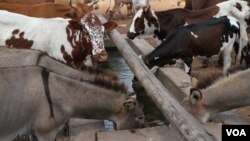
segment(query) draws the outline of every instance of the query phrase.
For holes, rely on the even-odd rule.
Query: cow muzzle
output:
[[[139,33],[127,32],[127,37],[133,40],[135,37],[139,35]]]
[[[95,60],[99,63],[107,61],[108,57],[108,53],[104,50],[102,51],[101,52],[96,54],[96,55],[93,56],[94,60]]]

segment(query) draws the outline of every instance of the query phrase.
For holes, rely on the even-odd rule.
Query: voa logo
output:
[[[232,136],[230,135],[235,136],[246,136],[246,133],[244,129],[226,129],[226,132],[228,136]]]

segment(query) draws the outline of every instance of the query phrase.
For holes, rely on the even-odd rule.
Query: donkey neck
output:
[[[50,79],[50,88],[56,88],[56,92],[52,96],[54,107],[59,109],[63,109],[62,111],[70,117],[80,118],[105,119],[109,118],[112,114],[119,111],[123,104],[126,98],[124,94],[111,90],[94,85],[86,82],[82,82],[74,80],[61,76],[51,74]],[[56,84],[56,83],[60,82],[60,85]]]
[[[84,93],[79,95],[79,99],[81,99],[81,101],[77,101],[80,103],[75,103],[74,108],[75,109],[74,116],[77,117],[91,118],[100,119],[106,119],[110,117],[112,115],[120,110],[125,100],[125,95],[114,91],[103,88],[93,85],[87,84],[87,82],[85,87],[87,92]]]
[[[249,85],[250,85],[249,79],[250,81],[249,69],[248,71],[240,72],[231,76],[227,77],[229,78],[224,78],[219,81],[206,89],[202,90],[203,95],[202,102],[204,106],[209,110],[211,115],[221,112],[225,111],[244,106],[246,106],[250,105],[250,95],[249,93],[250,89]]]

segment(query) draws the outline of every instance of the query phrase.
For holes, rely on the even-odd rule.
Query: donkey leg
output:
[[[45,116],[39,116],[36,120],[34,124],[34,131],[36,136],[38,140],[39,141],[55,141],[56,139],[56,137],[60,130],[61,129],[63,128],[64,124],[66,121],[66,119],[62,118],[64,116],[62,116],[56,112],[54,113],[56,113],[55,117],[57,118],[51,118],[47,116],[48,114],[43,115]]]
[[[56,141],[56,136],[58,132],[58,130],[55,130],[51,131],[49,133],[45,134],[37,135],[38,141]]]

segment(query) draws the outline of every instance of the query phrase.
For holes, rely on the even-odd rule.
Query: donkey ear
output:
[[[193,105],[194,103],[194,105],[202,99],[202,95],[201,91],[197,89],[191,88],[190,91],[189,100]]]
[[[136,93],[134,92],[129,92],[128,95],[130,98],[135,99],[136,99]]]
[[[115,22],[113,21],[109,21],[103,24],[103,25],[105,29],[105,31],[109,32],[118,26],[119,25]]]
[[[133,110],[136,104],[135,100],[131,98],[129,99],[127,99],[124,103],[123,105],[127,108],[125,109],[131,110],[129,111]]]
[[[191,77],[191,88],[196,88],[198,83],[198,81],[196,77]]]

